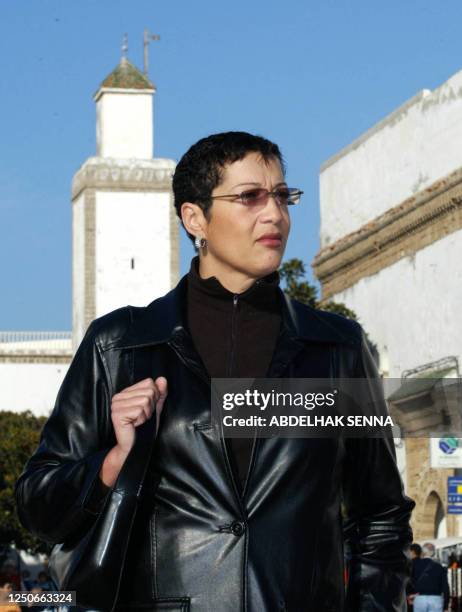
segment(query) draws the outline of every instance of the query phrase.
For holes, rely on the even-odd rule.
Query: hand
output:
[[[167,380],[161,376],[154,381],[152,378],[147,378],[135,384],[124,389],[113,396],[111,406],[111,417],[115,432],[117,443],[107,454],[103,462],[99,475],[102,482],[108,487],[113,486],[135,440],[135,428],[151,417],[155,406],[156,414],[156,434],[159,427],[160,416],[167,394]]]
[[[161,412],[167,395],[167,381],[165,377],[159,376],[155,381],[151,378],[147,378],[127,387],[113,396],[111,406],[111,416],[117,442],[117,447],[119,455],[127,455],[134,444],[135,436],[135,428],[151,417],[155,409],[156,413],[156,432],[158,431]]]

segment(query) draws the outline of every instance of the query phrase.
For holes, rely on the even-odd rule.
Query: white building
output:
[[[459,376],[462,357],[462,327],[459,310],[462,299],[462,130],[462,70],[432,92],[424,89],[322,165],[320,177],[321,248],[313,263],[314,272],[322,284],[322,298],[343,302],[356,312],[379,352],[381,373],[386,377],[396,378],[421,372]],[[416,525],[430,527],[446,508],[446,478],[452,471],[430,469],[426,448],[409,450],[412,443],[407,440],[407,466],[403,475],[418,503],[414,520]],[[454,536],[460,528],[451,516],[447,528]]]
[[[175,165],[173,160],[153,157],[153,96],[156,90],[153,84],[125,58],[103,82],[94,96],[96,104],[96,156],[88,158],[74,176],[72,183],[72,278],[73,297],[72,331],[42,332],[0,332],[0,410],[31,411],[37,415],[48,415],[53,407],[59,387],[86,329],[93,319],[124,305],[145,305],[170,290],[179,281],[179,222],[174,209],[171,188],[171,181]]]
[[[342,301],[357,312],[379,350],[382,370],[392,377],[398,377],[405,370],[449,356],[462,357],[462,327],[458,316],[462,295],[462,116],[462,71],[434,91],[423,90],[335,156],[323,164],[320,177],[321,249],[314,262],[314,270],[322,285],[322,297]]]

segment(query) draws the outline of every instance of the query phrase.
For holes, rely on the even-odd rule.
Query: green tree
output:
[[[306,273],[305,264],[299,259],[293,258],[282,263],[279,269],[281,280],[285,281],[285,286],[284,290],[286,294],[295,299],[312,307],[340,314],[352,319],[357,320],[357,315],[342,303],[338,303],[333,301],[329,301],[321,305],[318,299],[318,292],[316,287],[305,279]]]
[[[47,417],[36,417],[29,411],[18,413],[3,410],[0,414],[0,542],[4,544],[15,544],[16,548],[28,550],[34,552],[49,552],[49,545],[34,537],[22,527],[17,516],[14,493],[14,486],[26,463],[39,444],[40,434]]]

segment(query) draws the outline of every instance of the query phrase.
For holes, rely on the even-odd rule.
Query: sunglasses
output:
[[[211,196],[209,199],[232,199],[232,201],[238,201],[250,208],[262,205],[266,205],[269,197],[273,197],[280,206],[292,205],[299,204],[301,196],[304,192],[296,188],[292,188],[280,187],[271,192],[264,188],[256,188],[245,191],[239,194],[235,194]]]

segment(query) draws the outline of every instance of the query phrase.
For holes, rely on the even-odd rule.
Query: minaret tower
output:
[[[179,223],[174,210],[171,183],[175,165],[173,160],[153,157],[153,96],[156,90],[152,82],[126,59],[126,41],[121,62],[103,82],[94,96],[96,104],[96,131],[97,155],[88,159],[75,174],[72,185],[73,285],[73,349],[77,348],[87,327],[93,319],[126,304],[145,305],[170,290],[179,281]]]

